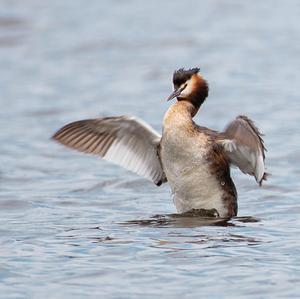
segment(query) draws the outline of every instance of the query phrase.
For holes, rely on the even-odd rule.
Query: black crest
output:
[[[173,74],[173,82],[174,86],[179,86],[184,83],[191,78],[192,75],[197,74],[200,70],[200,68],[193,68],[186,70],[182,68],[178,70],[176,70]]]

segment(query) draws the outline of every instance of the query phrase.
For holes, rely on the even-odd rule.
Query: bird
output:
[[[231,177],[231,167],[238,167],[243,173],[254,177],[257,183],[261,186],[263,180],[267,180],[268,175],[265,171],[265,156],[266,148],[264,144],[263,135],[251,119],[244,115],[240,115],[228,124],[222,132],[216,131],[196,124],[193,119],[208,96],[209,90],[208,84],[200,72],[200,68],[196,67],[188,69],[181,68],[173,72],[173,90],[167,100],[177,99],[166,111],[163,121],[161,135],[148,124],[136,117],[124,115],[81,120],[66,124],[51,137],[56,141],[70,148],[83,152],[99,156],[106,160],[119,165],[151,181],[158,186],[164,183],[168,183],[171,189],[173,200],[178,213],[184,213],[192,211],[201,211],[207,217],[231,218],[237,215],[238,208],[236,187]]]

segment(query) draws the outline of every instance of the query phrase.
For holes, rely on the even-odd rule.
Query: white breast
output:
[[[196,134],[188,131],[184,125],[182,126],[177,122],[175,126],[171,126],[165,125],[161,142],[161,158],[164,170],[172,190],[174,202],[178,212],[182,213],[194,209],[216,209],[221,217],[226,216],[227,210],[224,206],[222,199],[223,192],[220,184],[216,178],[211,174],[208,162],[206,158],[209,149],[207,136],[200,133]]]

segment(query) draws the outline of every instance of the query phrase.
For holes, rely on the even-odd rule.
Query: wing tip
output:
[[[49,140],[50,138],[50,140],[59,141],[57,137],[58,137],[59,134],[58,134],[60,130],[56,132],[51,136],[50,136]]]
[[[56,132],[51,136],[50,136],[49,140],[55,141],[56,142],[61,143],[60,139],[59,138],[59,134],[61,130],[59,130]]]
[[[265,171],[262,178],[259,182],[259,186],[262,187],[262,183],[263,181],[267,181],[268,179],[271,175],[271,173],[266,173]]]
[[[160,181],[156,181],[154,182],[157,187],[161,186],[163,182],[161,181],[163,180],[158,180]]]
[[[64,130],[66,126],[63,127],[53,134],[49,139],[50,140],[52,140],[58,143],[67,147],[71,147],[69,145],[64,142],[63,141],[61,138],[61,134],[64,133]]]

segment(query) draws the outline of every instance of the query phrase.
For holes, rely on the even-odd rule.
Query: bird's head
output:
[[[173,80],[174,90],[168,98],[168,101],[176,97],[178,101],[182,101],[182,100],[190,102],[194,105],[197,110],[204,101],[208,95],[209,88],[207,83],[202,77],[199,72],[201,70],[198,68],[193,68],[188,70],[182,69],[176,70],[173,75]]]

